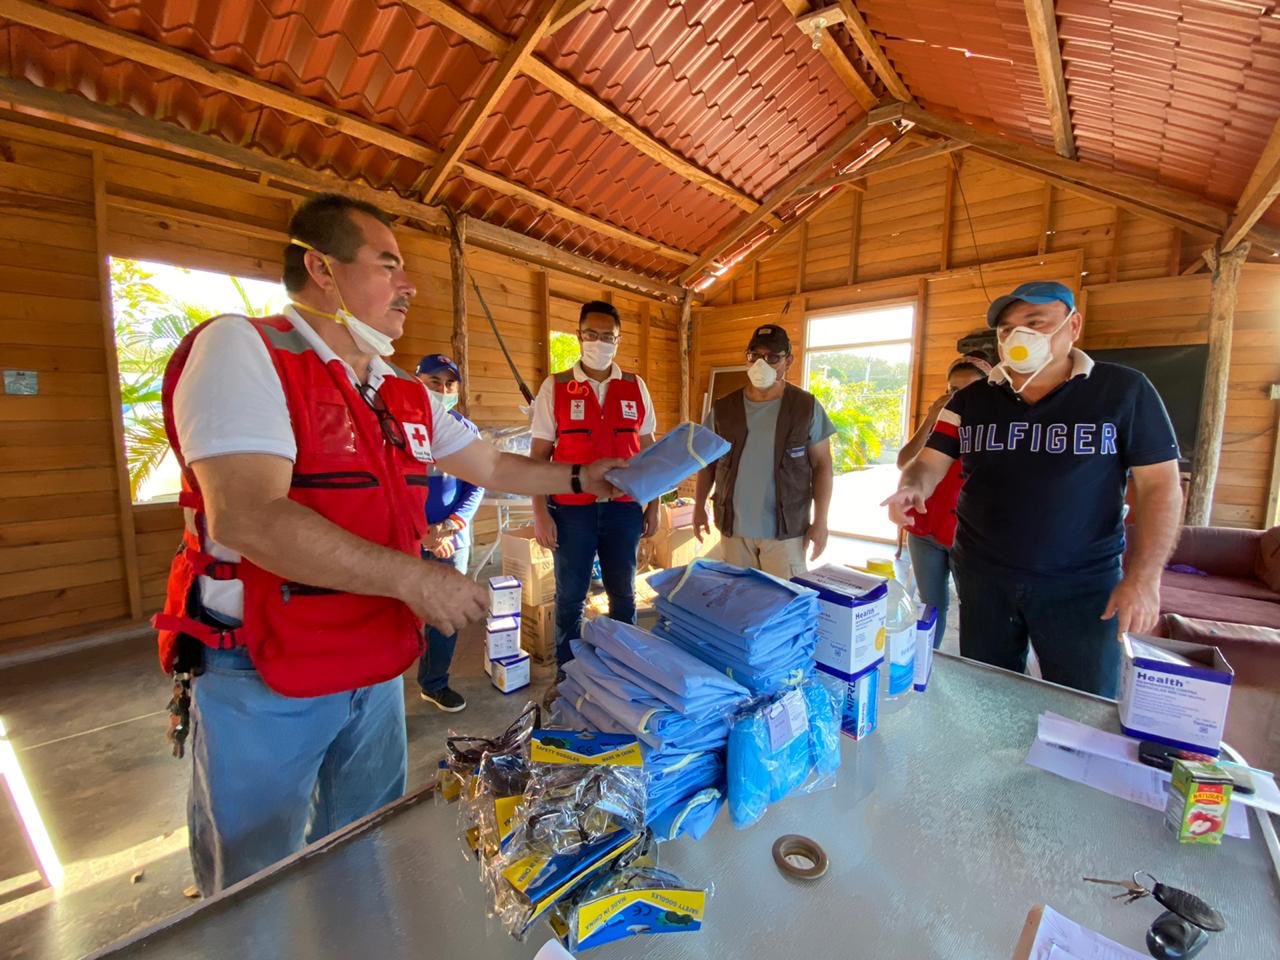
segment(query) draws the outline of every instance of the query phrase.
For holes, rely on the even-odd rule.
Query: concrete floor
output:
[[[189,904],[182,892],[193,882],[186,850],[186,805],[191,759],[174,760],[164,739],[169,688],[157,665],[153,641],[146,639],[108,645],[0,671],[0,711],[68,878],[58,899],[33,884],[39,879],[5,803],[0,805],[0,958],[67,958],[79,956],[172,914]],[[469,700],[465,712],[447,715],[420,700],[412,671],[405,679],[411,790],[432,780],[450,728],[483,734],[498,732],[550,683],[552,668],[535,666],[532,686],[505,696],[491,686],[482,666],[483,633],[474,626],[461,636],[450,683]]]

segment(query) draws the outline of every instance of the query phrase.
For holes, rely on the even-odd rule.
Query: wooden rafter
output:
[[[1055,0],[1024,0],[1028,25],[1039,76],[1050,118],[1056,151],[1064,158],[1077,159],[1063,71],[1056,19]]]
[[[1234,214],[1224,234],[1221,246],[1223,251],[1230,251],[1242,241],[1280,193],[1280,121],[1276,122],[1265,147],[1236,206]]]
[[[430,166],[440,155],[427,144],[397,132],[192,55],[66,11],[27,0],[0,0],[0,16],[112,53],[305,120],[379,146],[395,154]],[[654,251],[678,262],[690,262],[693,256],[591,216],[474,165],[463,162],[457,165],[464,176],[500,193],[514,197],[565,220],[641,248]]]
[[[852,0],[837,0],[838,5],[845,15],[844,25],[876,74],[884,84],[891,96],[901,101],[909,101],[913,99],[905,84],[889,60],[883,49],[864,18],[856,8]]]
[[[863,108],[868,109],[876,105],[878,98],[867,81],[832,36],[829,30],[821,30],[819,51],[828,62],[840,80]],[[781,0],[793,17],[801,17],[815,9],[814,5],[805,0]]]
[[[920,130],[967,143],[971,149],[996,162],[1140,215],[1172,224],[1190,234],[1216,239],[1226,232],[1230,216],[1227,210],[1192,194],[1133,176],[1061,157],[1053,151],[983,131],[957,120],[938,116],[911,104],[895,103],[872,111],[868,118],[872,126],[901,119],[914,122]],[[1280,230],[1255,225],[1248,234],[1269,249],[1280,249]]]
[[[875,161],[857,170],[801,187],[796,193],[807,194],[821,192],[835,186],[854,183],[865,178],[929,159],[953,153],[966,148],[967,144],[944,140],[944,141],[918,148],[908,153]]]
[[[562,0],[547,34],[555,33],[600,2],[602,0]]]
[[[825,171],[838,156],[865,137],[869,130],[868,119],[864,117],[840,134],[811,160],[773,189],[756,211],[742,218],[715,241],[678,278],[680,283],[687,284],[694,279],[716,258],[762,223],[765,218],[794,195],[795,191]],[[868,150],[862,157],[867,162],[872,161],[879,152]]]
[[[521,67],[522,71],[647,156],[699,187],[748,211],[754,210],[758,205],[754,199],[671,149],[608,104],[577,84],[564,74],[535,55],[525,59]],[[436,22],[497,57],[503,57],[512,43],[511,39],[444,0],[401,0],[407,5],[425,14]]]
[[[273,182],[303,193],[335,191],[366,200],[393,214],[444,236],[450,227],[442,209],[402,197],[391,190],[378,190],[359,181],[351,181],[208,136],[124,110],[104,106],[75,95],[51,91],[26,82],[0,77],[0,105],[103,135],[113,143],[134,143],[171,155],[179,155],[239,172],[252,172],[261,183]],[[564,251],[511,230],[471,219],[468,225],[468,241],[480,248],[522,259],[661,300],[679,302],[686,292],[682,288]]]
[[[538,44],[550,29],[561,0],[536,0],[534,8],[525,22],[519,35],[510,44],[498,62],[484,78],[481,88],[470,102],[452,135],[431,166],[414,185],[413,189],[427,204],[433,200],[467,147],[479,132],[485,120],[498,105],[502,97]]]

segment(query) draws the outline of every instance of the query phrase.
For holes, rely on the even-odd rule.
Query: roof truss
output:
[[[1031,40],[1041,84],[1049,111],[1055,145],[1058,155],[1073,160],[1077,158],[1071,123],[1058,35],[1054,0],[1024,0]]]

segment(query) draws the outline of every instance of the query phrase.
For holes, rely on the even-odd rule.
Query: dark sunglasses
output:
[[[357,388],[365,401],[374,412],[377,417],[385,441],[391,444],[398,449],[403,450],[407,447],[407,442],[401,425],[389,411],[377,390],[367,384],[359,384]]]
[[[754,363],[758,360],[763,360],[771,366],[777,366],[787,359],[789,354],[760,353],[752,351],[748,351],[746,355],[748,365]]]

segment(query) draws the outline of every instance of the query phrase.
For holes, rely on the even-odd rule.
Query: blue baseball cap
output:
[[[1068,314],[1076,310],[1074,296],[1071,290],[1061,283],[1040,281],[1021,284],[1009,294],[1000,297],[991,303],[987,312],[988,327],[995,328],[1002,313],[1010,305],[1019,301],[1034,304],[1045,304],[1057,301],[1067,305]]]
[[[433,354],[424,356],[417,366],[416,373],[420,375],[429,375],[438,373],[446,370],[451,372],[460,382],[462,378],[458,366],[450,357],[444,354]]]

